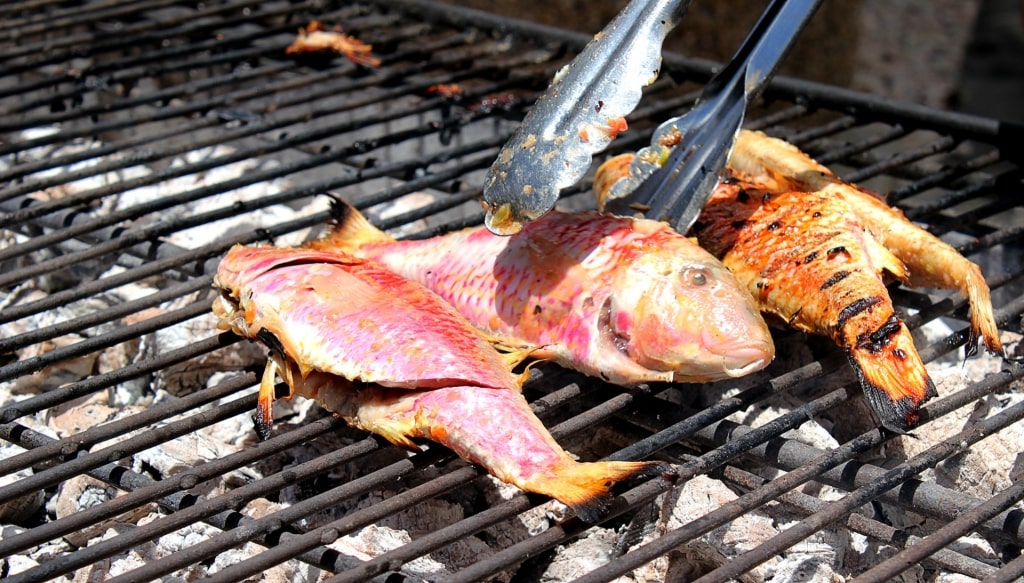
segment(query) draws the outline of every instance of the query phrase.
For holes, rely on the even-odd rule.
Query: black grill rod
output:
[[[888,173],[897,176],[901,175],[899,171],[909,164],[937,154],[951,151],[957,145],[957,141],[951,136],[939,136],[928,143],[912,148],[903,149],[900,153],[889,156],[882,160],[850,172],[843,177],[846,181],[853,183],[860,183],[875,176]]]
[[[54,133],[38,137],[0,146],[0,155],[17,154],[22,151],[41,146],[64,143],[77,138],[90,138],[103,133],[126,128],[134,128],[141,124],[159,121],[180,115],[184,112],[201,112],[202,110],[187,104],[180,106],[155,108],[151,111],[135,111],[131,117],[125,116],[105,121],[95,121],[76,128],[66,128]],[[166,66],[162,72],[173,72],[177,70],[188,70],[197,66],[197,62],[204,67],[211,67],[217,65],[231,65],[239,61],[266,56],[273,51],[264,47],[244,48],[228,53],[223,53],[172,66]]]
[[[216,158],[188,164],[178,168],[169,168],[144,176],[71,194],[57,200],[35,204],[22,208],[6,201],[16,195],[32,192],[38,187],[37,181],[8,191],[0,197],[0,210],[6,210],[0,226],[24,222],[42,216],[46,213],[93,201],[104,196],[215,168],[219,166],[242,161],[301,145],[314,140],[343,134],[376,124],[430,112],[437,106],[437,99],[424,101],[372,117],[340,122],[299,133],[284,135],[251,148],[243,148]],[[411,92],[423,92],[438,78],[430,79],[388,90],[378,95],[359,98],[340,105],[314,106],[313,110],[306,110],[262,118],[255,122],[191,143],[165,149],[155,154],[157,159],[203,147],[219,145],[289,126],[306,123],[311,118],[330,115],[376,104],[386,99],[406,96]],[[469,112],[459,119],[449,119],[437,131],[477,120],[488,115],[483,112]],[[401,79],[402,75],[390,75],[386,78],[378,78],[353,84],[354,90],[392,79]],[[459,74],[457,78],[484,72],[481,67]],[[364,139],[355,143],[364,149],[372,140]],[[315,95],[328,95],[326,88]],[[387,137],[375,139],[381,142]]]
[[[313,438],[327,431],[337,424],[325,426],[321,423],[303,427],[297,435],[285,434],[288,438],[259,443],[222,458],[210,461],[188,471],[174,475],[101,504],[34,528],[16,536],[0,540],[0,556],[8,556],[82,528],[88,527],[175,492],[191,489],[194,485],[218,476]],[[3,428],[6,437],[18,436],[13,442],[30,449],[28,453],[46,449],[51,451],[63,442],[69,443],[81,436],[93,443],[115,437],[197,408],[222,398],[233,396],[241,390],[250,388],[257,382],[255,374],[249,373],[180,399],[166,402],[154,407],[164,413],[165,417],[159,417],[146,411],[118,421],[108,423],[58,441],[16,424]],[[89,444],[82,444],[75,452],[67,456],[69,460],[86,455]],[[8,496],[7,487],[0,489],[0,495]],[[104,470],[108,482],[111,468]]]
[[[826,166],[830,164],[837,163],[874,148],[895,141],[905,136],[909,133],[901,126],[889,126],[883,130],[849,143],[837,148],[823,149],[815,151],[813,159]],[[812,128],[797,133],[792,136],[787,136],[786,140],[798,145],[801,141],[816,139],[824,137],[821,132],[814,131],[818,128]],[[850,117],[845,117],[841,120],[857,121]]]
[[[435,497],[480,477],[484,473],[474,466],[466,466],[416,487],[303,534],[282,533],[278,543],[254,558],[259,564],[246,572],[257,573],[284,561],[301,555],[305,561],[323,568],[331,568],[332,564],[323,562],[326,557],[322,547],[348,533],[412,506],[422,500]],[[190,548],[187,555],[171,555],[152,562],[123,576],[135,580],[153,580],[194,563],[204,561],[227,549],[260,537],[269,529],[257,520],[244,525],[244,530],[235,530],[209,539]],[[319,496],[319,502],[303,502],[304,507],[260,519],[265,522],[293,523],[318,510],[321,506],[329,505],[356,494],[348,494],[352,487],[339,487]],[[391,480],[403,476],[413,469],[431,463],[435,465],[454,455],[443,448],[437,448],[410,459],[402,460],[380,471]],[[557,404],[563,395],[553,395],[534,402],[529,406],[537,413]],[[213,575],[215,579],[235,580],[237,569]],[[351,559],[340,555],[333,565],[337,569],[339,562],[353,563]],[[551,431],[557,438],[566,434],[559,426]],[[241,563],[249,567],[255,566],[251,559]],[[380,475],[371,482],[380,482]]]
[[[854,512],[846,517],[844,524],[845,528],[880,542],[901,548],[919,544],[924,538],[908,534],[904,531],[865,516],[859,513]],[[947,548],[937,548],[926,559],[945,569],[980,579],[995,572],[997,568]],[[779,497],[778,501],[806,515],[818,512],[825,506],[826,502],[795,489]],[[762,477],[732,466],[726,466],[722,471],[722,478],[745,489],[752,490],[763,486],[768,480]]]
[[[0,382],[10,380],[26,374],[30,374],[61,361],[98,351],[119,344],[207,313],[209,309],[209,301],[193,302],[186,307],[159,315],[137,323],[119,328],[110,332],[86,339],[71,345],[55,349],[41,355],[18,361],[0,368]]]
[[[69,334],[78,333],[90,328],[128,316],[190,294],[209,289],[212,283],[212,276],[207,276],[164,287],[143,297],[84,314],[72,319],[41,327],[19,334],[0,337],[0,354],[13,352],[40,342]]]
[[[68,458],[101,442],[172,416],[186,412],[221,396],[217,391],[202,390],[184,397],[149,407],[146,411],[114,423],[107,423],[89,428],[72,436],[45,445],[33,444],[28,451],[0,460],[0,475],[10,474],[31,467],[46,467],[59,462],[52,458]],[[111,387],[128,378],[135,378],[187,360],[237,342],[239,337],[225,333],[216,337],[208,338],[136,364],[130,376],[106,373],[75,383],[80,385],[92,380],[88,387],[79,387],[73,392],[80,396]],[[0,424],[0,438],[24,446],[21,429],[12,421],[27,414],[21,411],[11,411],[12,407],[7,406],[2,411],[6,420]]]
[[[339,79],[336,70],[327,70],[279,80],[254,87],[246,87],[200,101],[191,101],[184,105],[166,109],[175,109],[171,117],[183,116],[225,108],[238,109],[246,101],[275,96],[273,108],[282,109],[343,91],[382,84],[418,72],[421,68],[391,67],[387,75],[358,80]],[[21,164],[0,171],[0,182],[19,178],[46,169],[68,165],[85,160],[109,155],[121,150],[184,135],[222,123],[218,117],[209,115],[200,120],[176,125],[169,129],[158,129],[153,133],[109,143],[84,151]],[[0,198],[10,198],[123,167],[124,161],[111,160],[78,170],[62,172],[60,176],[32,181],[17,188],[0,190]],[[443,38],[433,43],[422,43],[417,49],[389,55],[397,59],[418,54],[420,47],[427,52],[453,47],[466,41],[465,34]],[[265,74],[292,69],[296,66],[291,61],[253,69],[244,75],[244,79],[261,77]],[[154,161],[170,154],[149,150],[131,155],[130,162],[137,164]],[[233,72],[224,77],[232,84],[243,79],[243,73]],[[290,92],[311,85],[315,87],[297,96]],[[333,80],[341,81],[344,87],[334,88],[326,83]],[[268,106],[260,106],[258,115],[266,115]]]
[[[948,522],[960,514],[981,503],[979,499],[933,483],[912,479],[899,488],[882,492],[880,500],[923,515]],[[998,373],[942,399],[928,404],[922,411],[931,419],[968,405],[1024,376],[1024,369],[1019,365],[1010,370]],[[752,459],[787,472],[806,466],[826,452],[794,440],[782,439],[771,445],[763,444],[747,453]],[[851,461],[818,476],[814,480],[849,492],[862,487],[883,476],[887,470],[870,464]],[[1024,525],[1011,511],[979,526],[978,531],[988,538],[1018,545],[1024,542]],[[746,436],[753,429],[724,419],[719,424],[700,431],[695,438],[713,446],[725,445],[729,438]],[[880,431],[874,430],[863,437]]]
[[[184,250],[107,277],[91,281],[77,287],[50,294],[39,300],[20,305],[10,306],[0,312],[0,324],[26,317],[151,276],[164,275],[169,271],[193,274],[206,274],[214,272],[222,254],[233,244],[248,244],[258,241],[270,241],[282,235],[317,225],[325,224],[330,218],[330,212],[324,211],[309,216],[255,230],[247,235],[235,235],[228,241],[218,241],[190,250]],[[471,170],[485,168],[492,160],[493,156],[486,152],[477,158],[463,161],[460,165],[448,167],[366,196],[353,203],[356,207],[361,209],[392,200],[406,194],[427,188],[437,188],[445,181],[455,179]],[[318,193],[327,191],[332,188],[324,183],[308,187]],[[454,195],[450,198],[464,202],[465,196]],[[381,220],[381,225],[388,225],[394,222]],[[193,268],[185,267],[194,264]]]
[[[101,19],[125,16],[172,5],[180,3],[175,0],[150,0],[147,4],[136,3],[129,5],[119,2],[100,3],[96,6],[87,5],[62,11],[56,15],[48,12],[41,15],[37,13],[28,18],[22,23],[16,23],[11,27],[0,32],[0,39],[16,39],[31,34],[52,32],[60,28],[70,28],[84,24],[88,21],[97,21]]]
[[[183,508],[185,500],[182,495],[196,485],[315,439],[335,429],[344,423],[339,419],[325,418],[304,425],[286,433],[282,433],[265,441],[261,441],[222,458],[209,461],[183,472],[148,482],[135,478],[135,487],[115,498],[0,541],[0,557],[26,550],[43,543],[92,526],[154,501],[171,511]],[[98,468],[87,473],[92,476],[117,486],[111,475],[118,466]],[[36,442],[40,448],[45,447],[45,436],[37,436]],[[189,503],[194,503],[198,497],[193,495]],[[253,376],[247,386],[251,386],[255,380]]]
[[[765,90],[763,99],[783,98],[789,100],[798,99],[812,109],[823,109],[844,112],[859,118],[952,133],[957,136],[996,142],[1007,156],[1019,151],[1018,144],[1024,142],[1024,124],[1010,123],[974,115],[941,110],[886,98],[864,92],[845,89],[822,83],[776,75]],[[373,0],[388,9],[398,9],[432,21],[464,26],[486,27],[508,34],[520,35],[535,42],[542,39],[563,44],[578,52],[592,39],[591,35],[539,24],[521,19],[500,16],[478,10],[423,0]],[[711,60],[687,57],[676,53],[668,52],[663,55],[663,73],[678,72],[706,82],[722,64]]]
[[[140,451],[151,448],[186,434],[238,415],[255,407],[256,395],[252,393],[159,427],[152,427],[146,431],[98,450],[76,452],[74,458],[21,479],[4,487],[0,495],[0,500],[5,502],[24,495],[58,485],[63,481],[116,462]],[[236,393],[253,385],[256,376],[248,373],[225,381],[231,393]],[[54,443],[52,439],[33,431],[27,438],[46,439],[45,443]],[[11,435],[19,440],[24,431],[16,428]]]
[[[1021,554],[1011,561],[1007,563],[994,574],[983,579],[980,583],[1018,583],[1024,575],[1024,554]]]
[[[135,528],[128,532],[62,556],[59,561],[49,561],[8,579],[13,582],[42,582],[88,565],[202,520],[227,532],[240,527],[253,520],[234,510],[235,506],[257,497],[266,495],[298,482],[315,476],[378,449],[379,445],[372,438],[364,440],[235,489],[228,493],[211,500],[203,500],[197,496],[180,492],[171,494],[158,501],[172,513],[158,520]],[[104,480],[128,491],[152,485],[154,480],[121,467],[122,473],[130,475],[131,481],[118,480],[119,476],[109,476]],[[186,474],[184,486],[193,481]],[[187,554],[188,549],[178,552]],[[254,397],[249,406],[254,406]],[[284,527],[279,523],[273,526]]]
[[[943,210],[968,200],[980,197],[988,192],[1011,186],[1015,176],[1018,181],[1020,176],[1019,170],[992,176],[981,177],[963,187],[951,190],[939,197],[917,203],[912,207],[905,209],[906,216],[914,220],[920,217],[931,216],[939,213]],[[963,169],[969,172],[982,169],[992,164],[998,163],[998,154],[993,152],[988,155],[983,155],[965,162]],[[895,200],[900,200],[915,193],[900,188],[890,192],[889,197]],[[947,176],[955,171],[950,167],[938,173]],[[916,184],[912,185],[914,190],[919,190]]]
[[[133,86],[136,81],[167,74],[209,69],[216,65],[231,65],[260,58],[283,54],[280,46],[249,46],[221,52],[212,49],[193,55],[194,50],[203,48],[202,43],[192,45],[162,49],[165,52],[184,53],[185,59],[175,62],[155,61],[155,65],[139,65],[130,69],[115,68],[109,76],[95,76],[87,78],[53,78],[41,79],[8,89],[0,90],[0,97],[12,97],[25,96],[27,91],[46,91],[50,86],[59,85],[63,81],[73,82],[74,88],[63,91],[52,90],[50,94],[6,112],[7,114],[20,113],[30,108],[49,107],[51,100],[80,98],[97,89],[103,89],[114,85]],[[219,47],[231,45],[230,41],[225,40],[218,44],[208,41],[204,43]],[[27,71],[17,73],[22,74],[33,71],[34,67],[26,67]],[[151,60],[151,57],[137,57],[136,60]],[[19,121],[14,127],[22,127]]]
[[[223,29],[226,21],[222,18],[211,23],[203,18],[230,13],[231,23],[240,23],[256,20],[265,13],[247,14],[244,9],[260,5],[259,0],[236,0],[236,1],[198,10],[192,13],[173,18],[153,20],[144,12],[140,22],[124,26],[114,34],[93,33],[69,34],[36,42],[22,42],[9,46],[7,51],[0,52],[0,58],[6,61],[7,66],[0,69],[0,77],[13,75],[39,69],[47,65],[60,63],[71,58],[92,57],[113,51],[120,51],[126,47],[147,45],[160,47],[163,40],[180,36],[205,36],[215,29]],[[279,9],[266,12],[272,17],[287,14],[292,11]],[[19,57],[34,55],[41,57],[18,63],[11,62]],[[135,2],[131,7],[132,12],[146,9]],[[71,27],[80,26],[82,21],[71,21]],[[58,50],[69,47],[65,52]]]
[[[29,265],[0,275],[3,285],[8,285],[117,251],[127,252],[140,246],[138,253],[145,258],[152,258],[156,247],[156,256],[160,257],[161,242],[157,239],[178,230],[183,230],[253,210],[318,194],[330,188],[346,186],[374,178],[400,175],[404,172],[428,166],[436,159],[447,159],[456,150],[464,152],[489,148],[505,136],[496,136],[464,146],[431,157],[379,165],[355,174],[293,188],[280,193],[191,216],[178,218],[142,227],[124,230],[110,229],[105,231],[112,239],[95,243],[90,249],[71,253],[33,265]],[[203,192],[219,190],[225,185],[238,183],[235,187],[265,179],[269,179],[295,171],[328,163],[360,149],[358,145],[341,151],[329,152],[301,160],[295,164],[284,165],[285,173],[279,172],[280,168],[254,173],[242,178],[199,189]],[[426,126],[388,135],[381,142],[396,142],[413,137],[428,135],[437,129]]]
[[[104,86],[121,85],[133,86],[136,81],[182,70],[207,69],[210,65],[250,60],[255,57],[276,56],[287,59],[284,52],[287,42],[279,42],[258,47],[254,46],[254,41],[294,31],[294,26],[281,25],[275,28],[262,28],[258,31],[236,36],[219,37],[216,32],[223,27],[222,23],[187,26],[185,30],[159,31],[152,43],[159,48],[144,54],[127,56],[110,62],[102,61],[72,78],[51,77],[23,83],[9,91],[0,92],[0,96],[9,95],[25,96],[31,91],[44,91],[42,96],[6,110],[8,114],[19,113],[42,107],[47,109],[53,101],[80,98],[92,89],[81,80],[91,78],[101,81]],[[32,127],[66,119],[77,112],[84,118],[86,111],[102,113],[106,112],[101,108],[77,108],[65,114],[46,115],[21,119],[2,126],[5,130]],[[194,35],[206,28],[211,29],[205,36],[215,36],[211,39],[163,47],[161,41],[179,34]],[[116,44],[108,43],[111,50],[130,48],[142,44],[143,39],[118,37]],[[249,15],[242,20],[257,20],[261,18],[288,15],[286,11],[276,10]],[[45,89],[70,81],[74,87],[68,90]],[[175,63],[168,62],[175,57],[183,57],[182,61]],[[101,76],[104,71],[114,71],[108,76]],[[231,51],[224,51],[230,47],[238,47]]]
[[[1024,481],[1018,480],[1002,491],[929,534],[920,542],[903,550],[854,578],[850,583],[866,583],[890,579],[910,568],[964,535],[973,531],[975,526],[994,517],[1024,498]]]
[[[376,95],[375,99],[367,97],[353,100],[343,104],[314,107],[314,111],[283,112],[278,115],[263,114],[259,119],[242,127],[228,130],[216,136],[196,140],[189,144],[180,144],[142,155],[135,155],[129,161],[118,160],[102,161],[94,167],[63,173],[59,176],[39,179],[0,191],[0,201],[31,193],[43,188],[63,184],[79,178],[96,175],[123,167],[127,164],[136,165],[157,160],[209,146],[213,146],[293,125],[306,123],[311,115],[324,116],[372,105],[382,100],[424,91],[435,81],[455,81],[486,73],[486,67],[477,67],[451,75],[441,76],[391,89]],[[429,71],[428,63],[394,67],[385,74],[358,79],[340,79],[338,85],[321,85],[301,95],[283,98],[273,104],[276,113],[286,107],[305,105],[322,97],[332,97],[342,92],[355,93],[362,89],[405,82],[406,78]],[[146,181],[137,179],[73,194],[58,201],[38,204],[23,210],[11,210],[12,216],[4,219],[21,222],[49,211],[88,201],[92,198],[119,191],[125,183],[134,187],[151,183],[152,178],[146,177]],[[209,111],[232,104],[236,96],[230,94],[161,110],[157,119],[146,118],[145,121],[156,121]],[[15,167],[0,175],[6,178],[21,177],[28,173],[59,166],[62,159],[44,160]],[[409,115],[423,113],[440,102],[442,98],[424,99],[417,110],[410,111]],[[243,90],[248,98],[260,98],[274,86]],[[165,134],[172,136],[181,134],[186,130],[175,127]],[[333,129],[340,132],[358,128],[340,124]],[[181,174],[165,171],[160,177],[173,178]],[[236,153],[230,161],[245,160]],[[125,120],[113,120],[108,123],[125,124]],[[281,146],[266,146],[277,149]],[[142,123],[138,117],[133,120]],[[91,157],[87,151],[84,156]]]
[[[0,427],[19,418],[36,413],[52,407],[115,385],[121,382],[164,369],[169,366],[181,363],[194,357],[231,345],[240,340],[235,336],[230,336],[225,333],[190,345],[161,354],[151,359],[137,362],[116,370],[92,376],[24,400],[8,404],[0,409]],[[71,454],[62,448],[60,454]],[[10,440],[6,432],[1,437]]]
[[[433,532],[417,538],[411,542],[362,563],[356,569],[340,565],[344,571],[326,581],[330,583],[364,581],[389,570],[395,563],[400,564],[446,546],[453,540],[464,538],[498,523],[509,519],[532,506],[527,495],[519,494],[512,499]],[[579,431],[632,405],[633,398],[630,394],[618,393],[602,404],[552,428],[551,433],[558,439],[564,438],[568,431]],[[571,519],[546,531],[542,537],[553,530],[559,530],[556,539],[547,548],[576,536],[591,527],[576,519]],[[626,511],[621,505],[613,505],[611,511],[602,516],[602,520],[608,520]],[[516,554],[514,563],[521,561],[526,554]],[[492,571],[473,580],[484,580]],[[486,560],[490,564],[494,557]]]
[[[808,403],[800,409],[783,415],[742,437],[675,468],[677,476],[674,481],[684,481],[713,469],[743,454],[748,450],[799,426],[815,414],[840,405],[851,397],[845,389],[838,389]],[[504,549],[485,561],[478,562],[455,574],[449,579],[449,583],[467,583],[480,580],[496,573],[507,566],[521,561],[523,556],[532,556],[563,542],[565,525],[557,525],[540,534]],[[751,496],[729,507],[736,515],[706,529],[708,531],[772,499],[782,492],[796,487],[828,468],[839,464],[875,445],[874,440],[865,439],[852,442],[825,456],[815,465],[791,473],[775,481],[775,487],[780,491],[769,498],[766,490],[760,493],[764,498],[757,501]],[[592,579],[603,581],[610,580],[671,550],[665,549],[649,559],[602,578]],[[634,555],[630,553],[616,560],[613,565],[623,565],[623,560]],[[650,491],[648,499],[652,499],[660,491]]]
[[[302,218],[254,230],[248,234],[234,235],[230,241],[216,241],[191,250],[180,249],[180,252],[167,253],[165,257],[154,259],[119,273],[84,283],[78,286],[50,294],[39,300],[23,304],[10,306],[0,311],[0,324],[20,319],[127,284],[136,282],[147,277],[166,276],[169,271],[185,274],[189,277],[213,273],[222,254],[234,243],[247,244],[262,240],[268,241],[285,234],[326,222],[329,218],[329,213],[325,211]]]
[[[294,63],[278,62],[258,68],[241,70],[236,68],[225,74],[191,81],[171,86],[141,95],[135,94],[96,105],[74,107],[62,112],[32,116],[16,114],[39,107],[40,103],[26,102],[5,112],[8,120],[0,124],[0,132],[12,132],[95,116],[108,115],[146,105],[158,107],[160,103],[168,103],[175,98],[185,96],[190,97],[202,91],[211,90],[224,86],[236,87],[248,81],[255,81],[294,68]],[[213,97],[210,101],[226,103],[227,95]],[[47,103],[60,96],[46,95],[41,99]],[[71,94],[67,97],[76,97],[82,94]]]
[[[20,15],[15,18],[8,18],[3,22],[7,25],[23,25],[33,21],[38,21],[54,13],[53,5],[61,5],[60,0],[29,0],[24,2],[14,3],[6,3],[0,7],[0,15]],[[101,0],[90,4],[86,10],[105,8],[116,4],[116,0]],[[60,14],[71,12],[76,9],[68,9]],[[41,19],[40,11],[46,11]]]
[[[883,440],[883,430],[875,429],[856,438],[831,451],[821,452],[812,460],[789,470],[787,474],[769,482],[762,488],[745,494],[696,520],[620,557],[614,562],[603,566],[577,579],[573,583],[592,583],[611,580],[647,563],[677,547],[703,534],[809,480],[820,480],[822,475],[845,465],[859,453],[876,446]],[[727,564],[699,580],[728,580],[736,577],[834,521],[841,519],[854,509],[878,496],[926,468],[921,461],[931,462],[934,455],[915,456],[916,464],[905,463],[897,470],[885,472],[882,477],[872,480],[869,488],[861,488],[837,502],[829,503],[825,514],[818,513],[791,527],[753,550],[734,558]],[[701,430],[700,437],[726,443],[698,459],[703,459],[738,440],[744,440],[761,429],[746,428],[723,420],[718,425]],[[985,430],[1011,424],[1015,420],[1005,415],[981,429],[967,432],[941,444],[939,461],[964,450],[970,444],[988,435]],[[770,448],[773,453],[781,448],[764,440],[758,440],[757,447]],[[738,433],[723,431],[728,427],[745,430]],[[1024,402],[1017,406],[1024,415]]]
[[[1018,184],[989,194],[995,194],[987,200],[983,198],[981,204],[953,217],[942,214],[937,215],[936,224],[930,226],[930,231],[938,236],[950,231],[958,231],[968,233],[976,236],[979,229],[983,234],[990,229],[982,223],[985,218],[994,216],[1006,211],[1021,209],[1017,196],[1024,185],[1020,180],[1014,180]],[[1007,186],[1005,183],[1000,186]]]
[[[842,519],[862,505],[875,499],[882,493],[896,487],[925,470],[935,466],[940,461],[963,452],[989,435],[1005,428],[1024,417],[1024,403],[1019,403],[984,420],[980,421],[972,428],[961,432],[913,457],[841,499],[827,504],[824,510],[807,517],[769,540],[736,557],[712,573],[697,579],[695,583],[725,582],[738,576],[794,545],[828,525]],[[678,540],[673,532],[665,536],[671,540]],[[679,529],[685,532],[688,528]]]
[[[997,164],[1002,160],[998,152],[993,150],[962,161],[944,166],[936,172],[923,176],[911,183],[892,190],[886,194],[886,199],[892,204],[936,186],[947,184],[955,184],[966,176],[971,175]],[[984,181],[970,183],[967,188],[977,188],[993,184],[1006,174],[1002,173],[997,177],[987,177]],[[922,204],[916,204],[911,210],[921,212]],[[949,202],[945,206],[952,206],[954,202]]]

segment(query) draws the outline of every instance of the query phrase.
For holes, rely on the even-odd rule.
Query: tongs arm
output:
[[[822,0],[772,0],[729,64],[711,79],[695,106],[684,115],[667,121],[656,130],[650,146],[638,152],[627,176],[611,187],[612,198],[626,197],[608,205],[609,210],[621,211],[628,205],[634,208],[646,208],[648,218],[668,220],[678,232],[686,233],[709,199],[741,127],[747,107],[761,92],[796,37]]]
[[[593,154],[603,150],[625,125],[625,118],[638,104],[644,87],[657,78],[661,64],[661,47],[666,35],[678,23],[691,0],[632,0],[584,49],[575,60],[557,74],[544,94],[539,98],[509,142],[505,144],[489,171],[484,186],[487,228],[499,235],[519,232],[524,222],[535,220],[553,208],[561,190],[578,182],[591,166]]]

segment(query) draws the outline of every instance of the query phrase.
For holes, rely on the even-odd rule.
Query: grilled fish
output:
[[[412,439],[423,438],[440,443],[504,481],[528,491],[551,496],[573,508],[581,520],[596,521],[615,482],[665,469],[658,462],[577,462],[561,448],[531,410],[520,390],[521,378],[511,374],[509,365],[487,340],[436,294],[365,259],[311,250],[236,246],[222,259],[214,283],[221,291],[212,308],[223,328],[268,345],[271,355],[263,376],[258,397],[257,428],[265,438],[271,428],[276,376],[282,377],[293,395],[311,398],[355,427],[378,434],[399,447],[419,451]]]
[[[355,209],[339,201],[335,203],[335,229],[309,246],[317,249],[341,251],[373,259],[437,292],[480,330],[509,346],[533,346],[535,357],[552,360],[589,375],[625,386],[654,381],[701,382],[741,376],[765,367],[775,355],[770,334],[750,296],[718,260],[662,223],[588,213],[552,212],[510,237],[499,237],[480,226],[424,240],[398,241],[373,226]]]
[[[791,144],[758,132],[742,131],[728,163],[736,178],[768,188],[773,192],[788,190],[813,191],[843,200],[873,236],[905,265],[908,273],[907,283],[912,286],[957,290],[969,299],[971,328],[967,346],[968,354],[975,354],[980,340],[991,354],[1002,356],[1004,352],[990,299],[990,291],[979,266],[964,257],[951,246],[906,219],[901,211],[888,205],[879,195],[837,178],[830,170],[816,162]]]
[[[691,232],[705,248],[722,260],[752,294],[763,312],[793,328],[830,337],[847,354],[869,402],[884,425],[896,431],[906,431],[917,422],[919,406],[937,394],[907,328],[895,310],[884,283],[890,277],[908,284],[964,289],[972,303],[972,327],[990,349],[1002,353],[987,288],[979,269],[943,242],[912,223],[873,194],[837,179],[832,173],[787,143],[743,130],[732,153],[725,174]],[[629,162],[629,154],[610,160],[598,170],[597,191],[617,181]]]

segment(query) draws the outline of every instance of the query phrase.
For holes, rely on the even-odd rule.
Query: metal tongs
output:
[[[622,100],[621,94],[639,94],[641,88],[634,77],[612,78],[616,70],[594,59],[632,59],[631,51],[656,52],[659,65],[661,46],[668,31],[678,23],[690,0],[634,0],[586,47],[563,77],[557,76],[491,167],[484,191],[488,228],[499,235],[517,233],[523,222],[537,219],[554,207],[560,190],[578,181],[591,165],[593,154],[605,148],[613,135],[599,144],[590,144],[591,128],[610,125],[607,119],[595,119],[591,101],[621,103],[629,110],[613,112],[621,118],[628,114],[640,100]],[[742,124],[747,105],[759,95],[798,34],[822,0],[772,0],[729,64],[711,79],[694,108],[682,116],[666,121],[656,130],[650,146],[639,151],[626,177],[611,187],[609,210],[646,208],[648,217],[669,220],[679,233],[688,230],[708,200]],[[591,98],[578,103],[563,98],[567,96]],[[608,35],[613,25],[628,34]],[[543,140],[550,143],[547,149],[535,148]],[[573,136],[584,138],[573,142]]]

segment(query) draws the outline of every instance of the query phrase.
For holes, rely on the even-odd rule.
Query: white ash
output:
[[[546,567],[540,577],[541,583],[552,583],[573,580],[610,562],[613,549],[617,541],[617,535],[614,530],[606,528],[592,528],[582,537],[570,543],[562,545],[556,548],[555,557]]]
[[[328,546],[333,549],[361,561],[366,561],[407,544],[412,541],[412,537],[405,531],[374,525],[368,525],[357,533],[342,537]],[[401,572],[409,574],[427,581],[438,581],[451,574],[444,564],[429,557],[419,557],[402,565]]]

